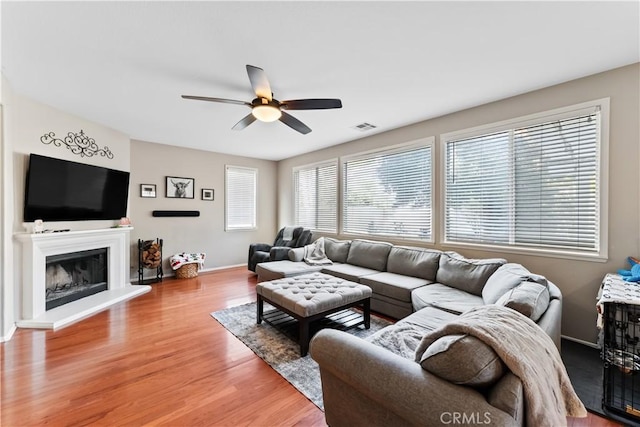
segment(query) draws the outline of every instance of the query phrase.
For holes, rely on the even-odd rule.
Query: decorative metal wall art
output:
[[[100,148],[92,137],[91,138],[84,134],[83,130],[79,130],[81,131],[78,133],[69,132],[64,139],[57,138],[54,132],[49,132],[39,138],[43,144],[53,144],[58,147],[65,146],[74,154],[80,155],[82,157],[92,157],[98,155],[109,159],[113,159],[114,155],[107,146]]]

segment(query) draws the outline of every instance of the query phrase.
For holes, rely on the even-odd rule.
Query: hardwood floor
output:
[[[178,425],[182,426],[213,425],[322,425],[325,417],[322,412],[210,316],[210,312],[255,300],[255,277],[244,268],[235,268],[201,275],[197,278],[181,280],[169,279],[154,285],[151,292],[58,331],[18,330],[10,341],[2,345],[2,402],[1,421],[2,426],[43,425]]]
[[[201,274],[195,279],[168,279],[152,286],[151,292],[57,331],[19,329],[10,341],[1,345],[1,426],[156,425],[181,426],[263,426],[325,426],[322,412],[210,316],[210,312],[255,300],[255,276],[242,267]],[[575,427],[610,427],[620,425],[592,414],[587,419],[568,419],[569,425]]]

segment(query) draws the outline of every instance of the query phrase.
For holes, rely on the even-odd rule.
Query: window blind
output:
[[[225,193],[226,199],[226,216],[226,230],[251,229],[256,228],[256,199],[257,169],[231,166],[226,166],[226,189]]]
[[[467,242],[568,250],[593,253],[599,251],[599,139],[600,113],[594,112],[520,127],[516,126],[507,130],[461,139],[446,141],[445,240],[452,242]]]
[[[307,227],[313,230],[333,233],[337,233],[337,163],[333,162],[329,164],[311,166],[298,169],[294,171],[295,224],[299,226]]]
[[[366,235],[405,238],[431,241],[432,237],[432,145],[375,153],[352,159],[348,159],[344,162],[343,197],[343,232]]]

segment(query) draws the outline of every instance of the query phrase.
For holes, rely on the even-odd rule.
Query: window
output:
[[[257,170],[250,168],[230,166],[226,166],[226,173],[225,186],[226,184],[225,199],[226,203],[225,226],[226,230],[256,229],[256,198],[257,176]]]
[[[294,170],[294,186],[295,224],[317,231],[337,233],[337,160],[327,163],[301,167]]]
[[[444,240],[448,243],[466,243],[513,247],[540,251],[607,256],[601,233],[604,220],[601,209],[603,177],[600,167],[602,151],[603,106],[608,113],[608,100],[602,100],[527,118],[514,120],[475,131],[443,135],[445,166],[444,225]]]
[[[425,241],[433,241],[432,232],[432,159],[433,137],[421,143],[347,158],[343,162],[343,232],[364,235],[413,239]]]

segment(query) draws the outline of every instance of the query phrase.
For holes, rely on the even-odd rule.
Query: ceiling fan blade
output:
[[[250,65],[246,65],[247,72],[253,89],[257,97],[269,99],[267,100],[272,101],[272,93],[269,82],[267,78],[266,74],[263,69]]]
[[[290,110],[306,110],[323,109],[327,109],[342,108],[342,104],[340,99],[302,99],[298,100],[290,100],[281,102],[281,107]]]
[[[307,134],[312,131],[310,128],[300,121],[292,116],[283,111],[282,110],[282,114],[279,120],[288,126],[297,131],[303,134]]]
[[[256,120],[255,115],[254,117],[252,113],[250,113],[242,119],[231,128],[234,130],[241,130],[245,128],[255,121]]]
[[[230,104],[245,105],[251,107],[251,103],[250,103],[243,101],[227,99],[207,97],[198,96],[182,95],[182,98],[187,99],[206,101],[213,102],[227,103]]]

